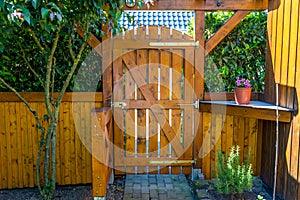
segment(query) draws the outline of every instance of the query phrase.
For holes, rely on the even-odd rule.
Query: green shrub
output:
[[[239,146],[233,146],[229,154],[230,155],[226,154],[225,158],[221,151],[217,151],[217,159],[216,164],[217,170],[216,175],[217,181],[215,182],[215,186],[219,194],[229,194],[233,195],[237,193],[242,194],[246,190],[252,189],[253,176],[252,178],[253,171],[252,170],[252,165],[248,162],[250,162],[250,151],[248,152],[247,159],[245,164],[240,164],[240,157],[239,153],[240,149]]]
[[[235,85],[235,81],[237,77],[242,77],[251,80],[252,90],[256,92],[263,92],[265,83],[265,64],[267,24],[267,12],[251,12],[228,34],[224,40],[213,49],[206,58],[204,78],[205,80],[205,92],[233,92]],[[205,37],[206,41],[213,36],[216,31],[232,16],[233,12],[223,12],[206,12],[205,21]],[[188,28],[189,34],[193,36],[194,28],[193,30],[194,20],[189,23]]]

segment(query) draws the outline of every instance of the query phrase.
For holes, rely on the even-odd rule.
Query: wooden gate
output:
[[[112,42],[113,48],[112,56],[113,91],[111,101],[111,105],[113,109],[114,127],[114,167],[118,173],[191,173],[191,168],[194,163],[193,148],[193,142],[195,130],[197,130],[199,121],[198,102],[194,93],[195,56],[195,48],[198,48],[194,39],[178,31],[163,27],[141,27],[114,38]]]

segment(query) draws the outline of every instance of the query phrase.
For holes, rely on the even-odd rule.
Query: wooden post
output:
[[[196,11],[195,14],[195,40],[199,42],[199,46],[196,50],[195,55],[195,78],[194,85],[196,97],[198,99],[203,100],[204,96],[204,67],[205,59],[204,61],[205,53],[204,54],[205,38],[204,34],[205,26],[205,12],[203,11]],[[202,123],[203,118],[203,114],[201,113],[200,112],[199,119],[199,123],[198,127],[196,127],[194,134],[195,134],[194,141],[194,159],[196,160],[196,164],[193,166],[196,168],[201,168],[202,166],[202,162],[200,158],[198,157],[200,148],[202,144],[203,136],[203,121]],[[197,124],[196,121],[195,124]]]

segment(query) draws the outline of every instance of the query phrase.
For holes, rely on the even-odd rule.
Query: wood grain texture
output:
[[[202,171],[206,179],[209,179],[215,176],[216,170],[215,168],[216,164],[216,152],[221,151],[224,153],[229,153],[232,146],[238,145],[240,148],[240,157],[243,162],[245,162],[248,154],[248,150],[251,149],[250,160],[253,166],[254,174],[259,175],[258,169],[256,166],[262,164],[259,162],[257,162],[258,148],[259,142],[257,138],[260,133],[260,129],[258,128],[259,120],[254,118],[250,118],[235,116],[228,115],[214,114],[203,112],[203,127],[204,135],[202,147],[203,148]]]
[[[23,103],[18,101],[6,102],[0,101],[0,155],[0,165],[1,163],[0,173],[1,177],[0,182],[0,189],[13,188],[33,187],[36,186],[35,174],[37,150],[38,147],[39,133],[36,128],[37,124],[32,114]],[[89,146],[87,142],[89,137],[87,132],[90,131],[91,121],[90,113],[94,105],[99,105],[101,102],[97,99],[95,103],[93,95],[89,94],[85,97],[90,98],[87,102],[81,101],[73,103],[66,98],[62,105],[60,112],[61,117],[58,123],[57,132],[57,164],[56,168],[57,172],[57,185],[74,184],[82,184],[91,183],[91,156],[88,152]],[[42,102],[34,100],[43,99],[43,93],[36,93],[32,103],[29,99],[31,105],[42,119],[46,112],[45,107]],[[7,100],[12,94],[10,93],[2,93],[2,98]],[[42,120],[44,125],[48,124],[47,120]]]
[[[300,8],[299,1],[287,0],[275,0],[269,2],[268,29],[268,53],[267,57],[271,58],[267,67],[270,71],[268,75],[269,80],[266,84],[267,92],[264,99],[268,99],[269,102],[275,102],[276,98],[274,91],[275,82],[279,84],[279,104],[291,108],[298,109],[299,105],[299,96],[300,92],[299,81],[300,76],[299,69],[300,65],[299,52],[300,47],[299,43],[300,23],[299,25],[300,16],[299,12]],[[278,195],[286,199],[300,199],[299,168],[300,164],[299,143],[299,127],[300,117],[298,111],[293,113],[292,122],[279,124],[279,153],[277,179],[277,183],[276,187]],[[269,122],[263,122],[262,143],[262,149],[261,160],[264,161],[261,165],[261,175],[264,181],[271,187],[273,187],[273,169],[274,165],[275,145],[275,138],[276,128],[275,123]]]

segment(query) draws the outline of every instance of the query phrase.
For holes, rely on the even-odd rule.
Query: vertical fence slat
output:
[[[64,109],[63,114],[63,122],[64,120],[63,130],[62,134],[64,135],[64,148],[65,146],[64,159],[65,164],[64,167],[65,167],[64,174],[64,179],[66,184],[71,184],[71,175],[72,177],[71,170],[71,164],[70,153],[71,147],[70,142],[71,138],[70,125],[70,111],[68,103],[65,103],[64,101],[63,106]]]
[[[7,188],[8,186],[8,171],[7,173],[8,165],[8,159],[7,146],[6,139],[7,135],[6,126],[6,114],[5,103],[0,102],[0,119],[3,119],[1,120],[0,121],[0,161],[1,166],[0,169],[0,175],[1,180],[0,184],[0,188]]]
[[[203,142],[201,148],[202,152],[202,172],[204,173],[205,179],[207,179],[211,178],[211,173],[210,152],[211,135],[211,131],[210,129],[211,125],[211,121],[212,115],[209,113],[203,113]]]
[[[84,144],[88,144],[87,141],[85,127],[86,122],[85,113],[84,115],[86,108],[85,110],[86,104],[81,104],[80,107],[80,114],[82,117],[80,119],[80,131],[82,134],[82,139]],[[82,160],[81,171],[82,177],[82,181],[83,183],[87,183],[88,179],[87,181],[87,161],[86,150],[83,146],[83,148],[81,152]]]
[[[8,169],[7,167],[8,179],[8,186],[6,186],[10,189],[13,188],[13,176],[12,159],[11,141],[11,134],[12,136],[11,129],[11,116],[10,107],[13,106],[12,103],[5,103],[5,112],[7,113],[6,127],[6,134],[7,152],[7,163]]]
[[[171,83],[170,76],[170,66],[172,61],[171,60],[171,53],[167,50],[163,51],[162,50],[159,56],[159,57],[161,65],[160,70],[160,99],[163,100],[169,100],[170,98],[170,81]],[[168,141],[164,138],[166,138],[164,131],[160,131],[160,156],[163,157],[167,157],[168,155]],[[155,81],[157,82],[158,81],[154,79],[159,75],[157,75],[157,71],[154,66],[154,69],[149,73],[154,83]],[[166,29],[162,29],[162,39],[165,39],[170,38],[169,31],[168,34]],[[169,117],[169,109],[165,109],[164,112],[165,117],[166,115],[166,120],[170,120]],[[160,170],[161,174],[168,173],[168,169],[166,166],[165,168],[161,168]],[[155,54],[155,51],[151,51],[151,55],[156,55]],[[154,56],[149,56],[152,60]],[[158,91],[156,87],[154,91]],[[155,128],[156,128],[157,131],[157,123]],[[154,57],[154,58],[159,59],[155,57]],[[155,62],[155,60],[152,61]]]
[[[250,149],[250,163],[252,164],[254,172],[256,172],[256,175],[260,175],[258,174],[257,173],[257,167],[256,163],[257,157],[257,136],[259,132],[258,127],[258,121],[257,119],[249,118],[248,120],[249,126],[248,124],[249,129],[245,129],[245,131],[247,131],[248,137],[248,148],[246,148],[244,152],[245,156],[244,157],[246,158],[248,154],[248,150]],[[244,133],[246,134],[246,132]]]
[[[59,144],[60,164],[60,177],[61,181],[60,183],[64,185],[65,183],[66,185],[65,178],[65,170],[68,170],[65,168],[66,162],[64,155],[65,157],[65,140],[64,125],[65,121],[64,120],[64,104],[62,103],[60,107],[59,120],[59,132],[60,136],[59,137],[60,139]]]
[[[183,59],[183,50],[172,50],[172,100],[181,100],[183,96],[182,82],[183,82],[182,78],[183,66],[184,68]],[[171,120],[171,124],[170,124],[178,138],[180,138],[180,134],[181,128],[180,130],[181,122],[181,110],[179,109],[172,109],[172,118],[168,120]],[[172,173],[180,173],[180,171],[179,167],[172,167]],[[175,152],[174,148],[172,146],[172,156],[176,156]],[[178,34],[174,35],[174,31],[173,33],[173,38],[179,38]],[[177,155],[177,156],[181,156],[182,155]]]
[[[30,156],[29,149],[30,132],[28,129],[28,118],[29,118],[26,106],[24,104],[20,104],[20,125],[22,141],[22,148],[23,172],[23,177],[24,186],[27,186],[27,188],[30,184]]]
[[[81,171],[82,167],[81,163],[82,159],[82,145],[80,137],[82,137],[78,134],[82,134],[81,129],[77,129],[80,128],[81,128],[81,124],[80,120],[78,120],[81,114],[80,109],[80,103],[75,102],[72,104],[74,119],[75,119],[74,122],[76,123],[75,130],[75,135],[74,133],[75,141],[75,164],[76,168],[75,169],[76,179],[76,183],[78,183],[82,182],[82,175]]]
[[[144,109],[139,109],[137,110],[138,116],[137,122],[138,130],[138,134],[137,132],[138,140],[137,145],[138,154],[144,154],[145,156],[146,150],[146,110]],[[142,77],[146,80],[146,75],[148,67],[147,65],[148,63],[148,57],[147,50],[137,50],[137,65],[139,66],[139,70],[141,73]],[[137,36],[139,38],[145,38],[146,34],[146,33],[145,29],[138,29]],[[137,95],[137,99],[141,100],[145,99],[139,89],[138,88]],[[140,172],[145,172],[146,170],[145,168],[141,166],[138,170]]]
[[[22,128],[21,119],[25,117],[24,115],[25,113],[21,111],[20,104],[22,103],[16,103],[16,126],[17,144],[17,156],[18,174],[18,187],[22,188],[24,184],[23,185],[24,180],[23,178],[23,174],[24,164],[23,166],[24,161],[24,157],[23,157],[26,146],[21,145],[23,144],[24,135],[26,135],[25,131]]]
[[[225,115],[223,115],[223,119],[222,119],[224,123],[222,128],[221,139],[221,149],[222,153],[228,152],[227,151],[227,145],[226,145],[228,141],[231,138],[228,138],[229,134],[227,132],[227,128],[229,121],[228,123],[227,116]]]
[[[162,52],[160,55],[157,51],[151,50],[148,51],[149,69],[148,77],[149,83],[149,88],[153,95],[155,99],[158,99],[158,87],[160,87],[160,89],[161,93],[160,97],[161,99],[163,95],[165,95],[169,93],[165,91],[166,87],[162,86],[162,71],[167,67],[162,65],[160,70],[161,72],[161,76],[159,77],[158,75],[158,70],[159,66],[158,65],[162,59],[161,60]],[[157,151],[159,146],[158,143],[158,123],[152,111],[150,109],[149,111],[149,156],[153,156],[154,157],[158,156],[158,151]],[[156,167],[149,167],[149,171],[152,173],[156,173],[158,168]],[[165,147],[166,144],[160,142],[160,148]],[[160,151],[160,155],[164,156],[168,154]],[[158,84],[158,77],[159,79],[160,77],[160,86]],[[168,58],[165,59],[168,60]]]
[[[31,164],[33,172],[32,173],[33,177],[29,180],[31,180],[33,184],[34,185],[38,184],[36,182],[36,159],[38,148],[38,143],[40,132],[41,131],[38,131],[36,126],[37,126],[36,120],[31,116],[28,121],[29,123],[31,136],[29,145],[31,148],[30,147],[31,157]],[[38,103],[32,103],[31,105],[34,110],[38,113]],[[30,112],[29,116],[31,114]]]
[[[91,112],[94,107],[92,107],[93,103],[89,102],[87,102],[86,105],[87,105],[84,113],[87,120],[86,121],[85,130],[87,137],[87,144],[89,144],[84,150],[86,154],[86,162],[87,166],[86,169],[87,183],[90,183],[92,180],[92,163],[91,146],[92,142],[91,129]]]
[[[234,117],[232,116],[228,116],[227,114],[226,119],[226,148],[225,148],[228,153],[233,145],[233,123],[234,123],[233,121]]]
[[[70,131],[70,165],[71,183],[74,184],[76,184],[76,167],[77,169],[76,162],[75,143],[75,135],[76,135],[75,131],[74,122],[74,118],[72,110],[72,106],[73,105],[69,104],[69,115],[70,123],[69,121]],[[91,113],[91,110],[90,111]]]

